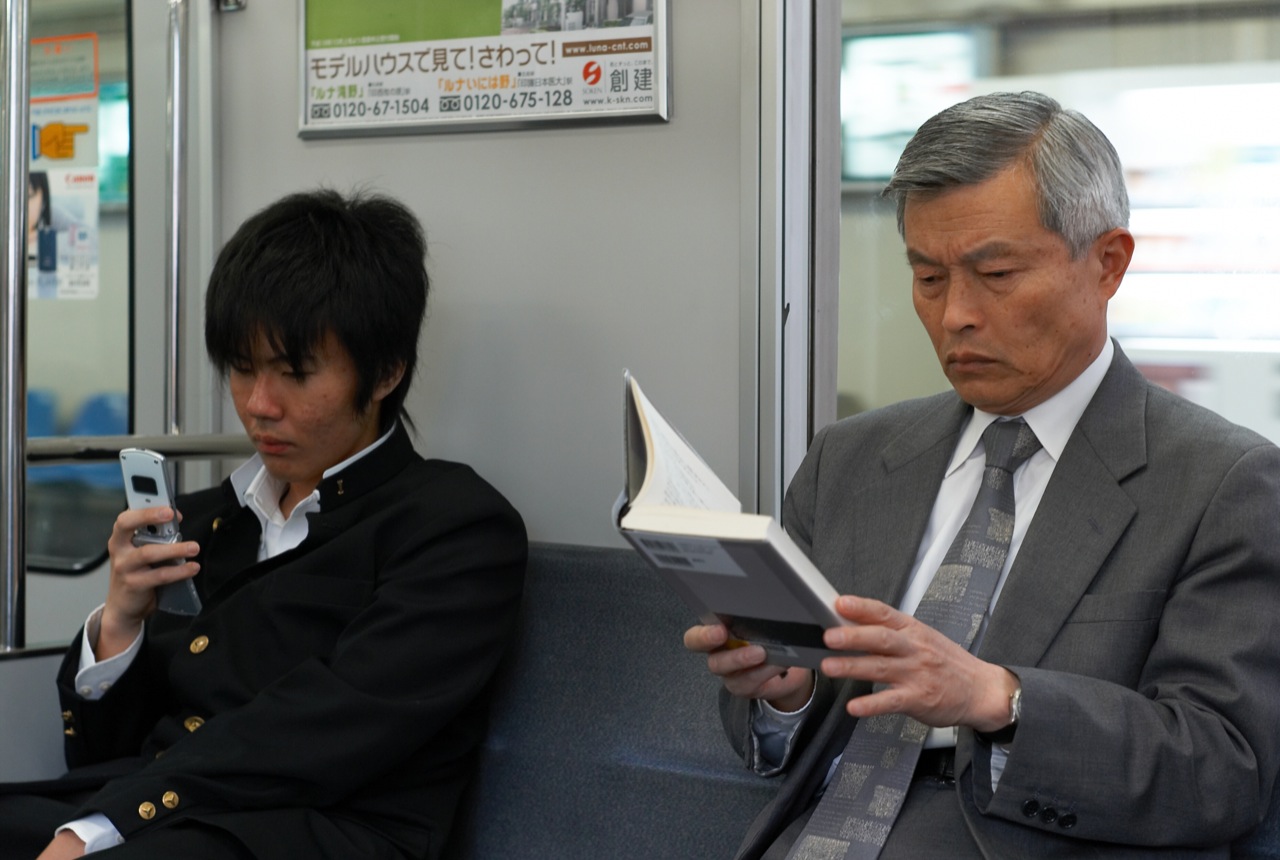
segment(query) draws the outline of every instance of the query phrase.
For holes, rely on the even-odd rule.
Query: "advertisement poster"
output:
[[[303,62],[300,132],[303,137],[486,129],[548,121],[594,118],[669,118],[667,0],[361,0],[300,0]]]
[[[33,39],[30,56],[31,78],[31,132],[28,183],[28,296],[33,299],[93,299],[99,294],[98,208],[98,75],[96,34]]]

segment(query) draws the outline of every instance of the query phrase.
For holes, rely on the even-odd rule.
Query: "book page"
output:
[[[639,418],[646,431],[645,438],[652,446],[643,485],[631,502],[632,506],[653,504],[733,512],[741,512],[740,502],[677,431],[661,416],[642,392],[633,376],[628,378]]]

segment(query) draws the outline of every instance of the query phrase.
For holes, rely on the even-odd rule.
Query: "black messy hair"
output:
[[[259,335],[295,369],[301,369],[327,334],[332,333],[350,354],[359,372],[355,408],[359,413],[369,409],[377,385],[403,368],[402,380],[382,402],[379,431],[386,432],[397,415],[412,427],[403,405],[416,368],[418,338],[428,302],[429,278],[425,268],[426,240],[417,218],[401,203],[384,195],[360,192],[345,196],[333,190],[324,189],[285,196],[247,219],[221,250],[212,272],[206,296],[205,341],[209,358],[222,375],[247,364]]]

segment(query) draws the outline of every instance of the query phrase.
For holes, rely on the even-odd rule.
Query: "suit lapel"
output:
[[[1137,509],[1122,487],[1123,480],[1146,465],[1145,409],[1147,393],[1146,382],[1118,348],[1112,365],[1076,427],[1051,478],[1012,567],[980,649],[980,657],[991,662],[1034,666],[1045,652],[1131,522]]]

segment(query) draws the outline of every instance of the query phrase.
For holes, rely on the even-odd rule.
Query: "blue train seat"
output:
[[[56,395],[51,391],[44,389],[29,389],[27,393],[27,437],[44,437],[56,435]]]
[[[127,434],[129,426],[129,399],[126,393],[101,393],[87,397],[68,430],[68,436],[102,436]],[[105,489],[123,489],[123,481],[118,463],[107,462],[79,465],[75,465],[77,480],[92,486]]]
[[[29,389],[27,393],[27,438],[49,437],[57,434],[57,397],[52,391],[44,389]],[[28,472],[28,481],[33,482],[47,483],[57,479],[56,466],[30,468]]]
[[[84,400],[66,431],[66,436],[100,436],[123,435],[129,433],[129,397],[125,393],[108,392],[91,395]],[[31,480],[42,483],[76,483],[103,490],[122,490],[123,486],[119,465],[113,462],[99,463],[66,463],[30,469]],[[33,412],[29,405],[28,436],[55,435],[51,433],[34,433]]]
[[[705,659],[684,650],[681,636],[694,618],[676,595],[631,549],[532,544],[517,640],[499,672],[489,733],[480,752],[479,771],[463,802],[443,856],[448,860],[494,860],[513,857],[565,860],[633,860],[729,856],[754,817],[777,790],[777,781],[758,778],[744,767],[724,737],[717,708],[716,684],[705,668]]]

